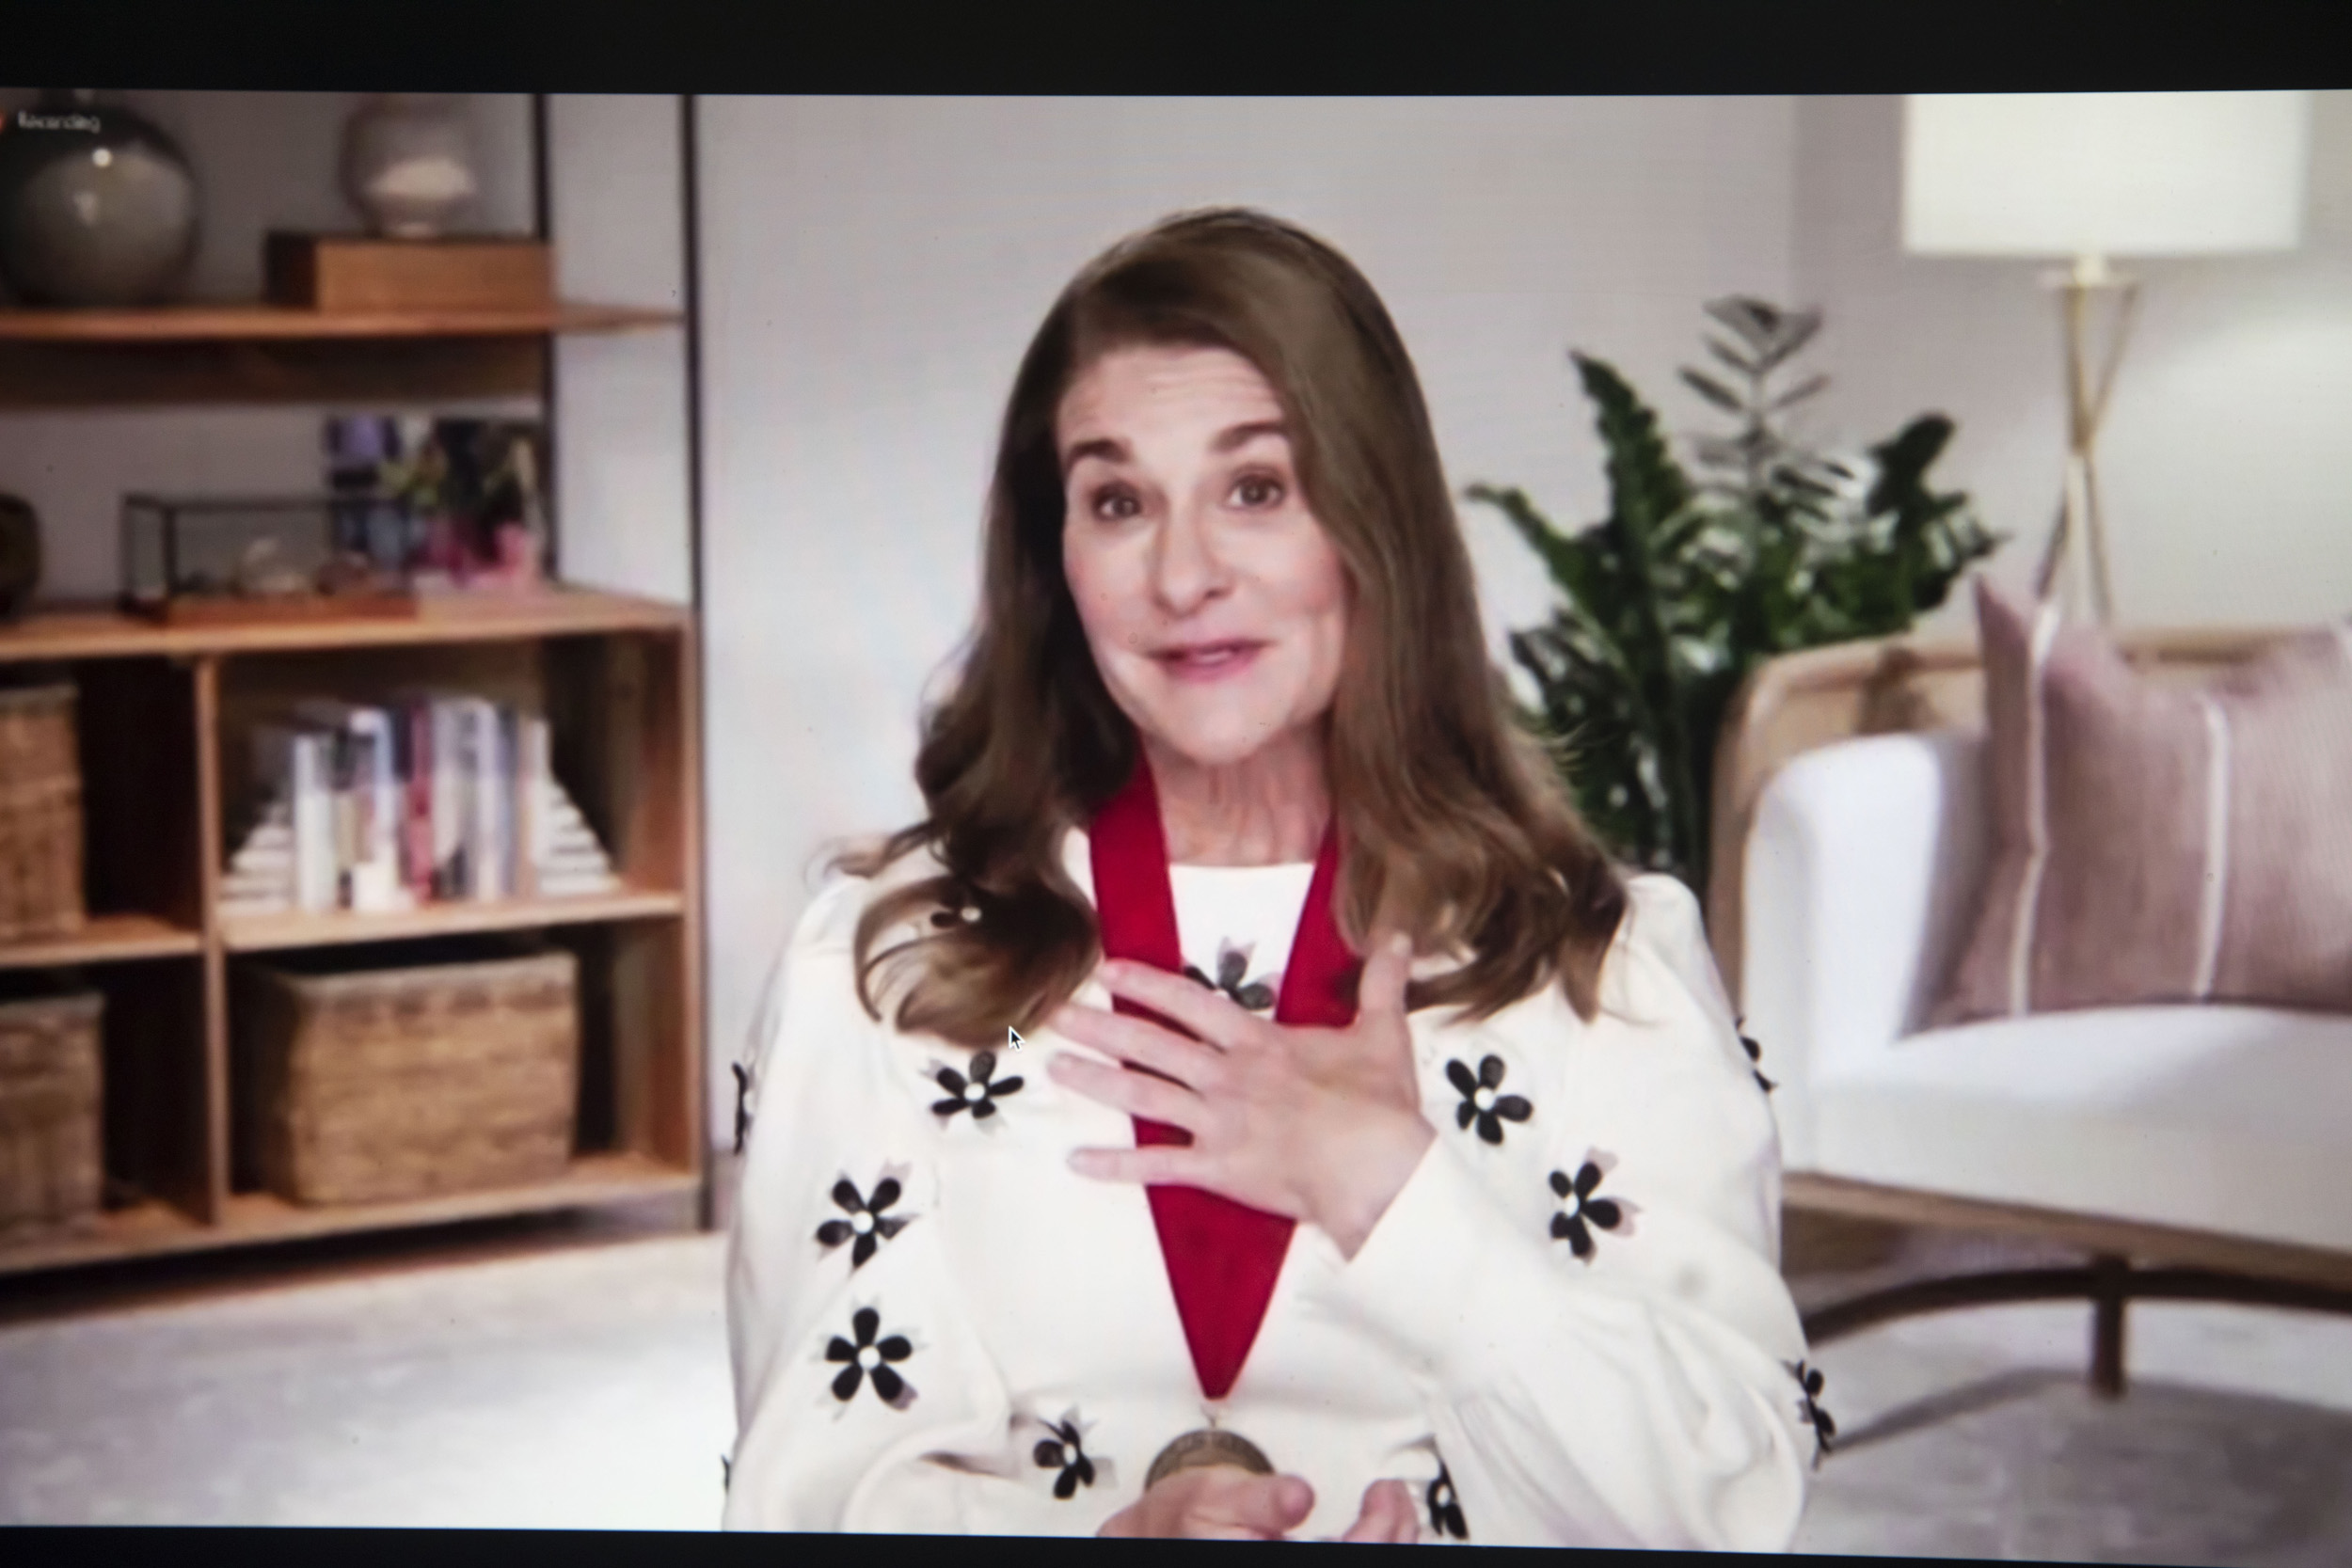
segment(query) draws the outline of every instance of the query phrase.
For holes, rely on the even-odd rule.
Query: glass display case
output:
[[[169,622],[287,619],[312,615],[413,614],[418,597],[408,563],[417,556],[421,524],[414,513],[392,499],[342,494],[291,497],[168,497],[134,493],[123,499],[121,517],[122,599],[126,608]]]

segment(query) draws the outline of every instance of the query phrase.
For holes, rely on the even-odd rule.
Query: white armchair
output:
[[[1747,845],[1742,925],[1748,934],[1742,1002],[1752,1036],[1772,1039],[1784,1159],[1789,1169],[1824,1169],[1817,1102],[1883,1065],[1895,1044],[1920,1031],[1940,979],[1964,941],[1987,864],[1981,734],[1949,731],[1855,738],[1802,755],[1782,769],[1765,789]],[[1842,1124],[1829,1131],[1833,1147],[1851,1142]]]
[[[1873,642],[1768,664],[1736,706],[1720,758],[1711,915],[1721,961],[1773,1081],[1790,1206],[2058,1240],[2089,1254],[2087,1265],[1925,1281],[1820,1310],[1806,1323],[1816,1341],[1903,1313],[1986,1302],[2086,1295],[2098,1304],[2092,1378],[2106,1392],[2122,1392],[2123,1301],[2135,1296],[2239,1300],[2352,1311],[2352,1203],[2342,1180],[2344,1117],[2352,1111],[2352,1018],[2250,1006],[2202,1005],[2083,1009],[1930,1029],[1925,1021],[1973,925],[1990,852],[1979,689],[1971,647]],[[2198,672],[2259,644],[2259,633],[2142,641],[2175,670]]]

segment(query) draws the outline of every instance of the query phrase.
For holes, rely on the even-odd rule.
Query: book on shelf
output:
[[[432,773],[426,805],[432,846],[429,895],[437,899],[465,898],[469,869],[466,863],[466,825],[471,814],[461,697],[425,696],[414,699],[428,714]]]
[[[231,866],[231,880],[251,884],[273,869],[281,869],[286,880],[278,902],[311,913],[335,909],[339,902],[336,879],[335,815],[326,736],[315,729],[295,724],[269,724],[256,730],[253,740],[256,771],[262,778],[276,781],[275,805],[282,821],[285,847],[282,863],[274,858],[267,863],[244,850]],[[267,814],[254,839],[272,824]]]
[[[605,850],[553,775],[549,726],[545,716],[466,693],[417,690],[377,706],[323,700],[296,704],[285,720],[256,728],[253,750],[258,811],[252,827],[231,858],[221,889],[225,910],[240,913],[400,911],[437,902],[485,902],[612,892],[620,886]]]
[[[505,721],[501,709],[483,699],[467,699],[462,709],[467,736],[468,818],[464,828],[469,873],[464,895],[475,901],[497,901],[513,895],[510,798],[516,784],[504,746]]]
[[[405,799],[397,770],[395,715],[384,708],[321,700],[297,705],[294,717],[306,734],[318,736],[328,756],[327,779],[332,800],[334,907],[376,911],[412,908],[416,899],[401,875],[400,842]]]

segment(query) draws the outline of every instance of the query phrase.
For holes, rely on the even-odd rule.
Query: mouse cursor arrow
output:
[[[1024,1043],[1023,1038],[1016,1030],[1009,1026],[1008,1031],[1008,1038],[1009,1048],[1016,1050],[1021,1049]]]

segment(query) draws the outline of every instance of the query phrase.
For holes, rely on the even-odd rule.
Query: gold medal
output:
[[[1223,1465],[1237,1466],[1253,1475],[1272,1475],[1275,1469],[1265,1455],[1253,1444],[1234,1433],[1215,1426],[1184,1433],[1167,1446],[1153,1461],[1146,1476],[1145,1488],[1147,1492],[1164,1479],[1182,1470]]]

